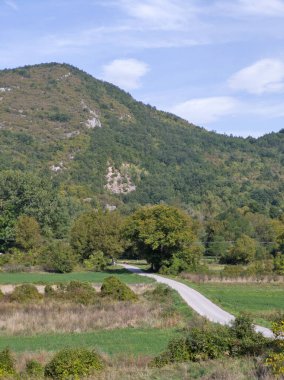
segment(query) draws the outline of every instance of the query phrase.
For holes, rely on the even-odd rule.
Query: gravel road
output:
[[[225,311],[198,292],[188,286],[177,281],[154,274],[145,273],[140,269],[136,267],[131,265],[123,264],[122,266],[126,269],[136,274],[152,278],[156,280],[157,282],[165,284],[176,290],[188,305],[200,315],[215,323],[219,323],[223,325],[229,325],[233,321],[235,317],[231,314]],[[262,333],[262,335],[266,337],[273,338],[274,336],[271,330],[267,328],[261,326],[255,325],[255,331]]]

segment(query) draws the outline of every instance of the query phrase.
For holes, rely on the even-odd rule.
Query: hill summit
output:
[[[165,202],[175,204],[196,212],[214,215],[230,207],[246,207],[255,212],[260,212],[275,217],[283,212],[284,168],[284,130],[266,135],[258,139],[225,136],[197,127],[174,115],[156,110],[156,108],[137,101],[114,85],[96,79],[75,67],[65,64],[50,63],[0,71],[0,171],[11,169],[37,173],[51,179],[57,183],[62,193],[95,206],[101,205],[113,208],[118,206]]]

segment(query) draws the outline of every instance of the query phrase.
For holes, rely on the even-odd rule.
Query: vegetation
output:
[[[201,250],[193,244],[197,238],[196,233],[196,229],[190,217],[176,208],[164,205],[156,205],[158,206],[145,207],[138,210],[130,217],[126,229],[126,235],[132,243],[135,250],[151,264],[152,270],[157,271],[161,270],[165,272],[179,272],[183,270],[195,269],[199,261]]]
[[[225,356],[231,363],[250,362],[247,378],[258,378],[257,371],[268,371],[270,367],[277,376],[283,373],[283,347],[280,338],[271,347],[271,353],[267,354],[268,342],[252,331],[250,319],[238,317],[232,328],[200,324],[177,295],[165,287],[147,288],[144,296],[137,295],[151,279],[131,274],[114,266],[118,258],[146,259],[152,271],[166,275],[209,276],[215,273],[220,279],[237,277],[248,278],[253,276],[258,281],[265,275],[274,279],[284,274],[284,186],[283,130],[258,138],[235,138],[206,131],[177,117],[136,101],[128,94],[69,65],[53,63],[0,71],[0,86],[10,89],[2,92],[0,106],[0,271],[0,283],[19,284],[10,295],[0,293],[1,312],[0,377],[6,378],[16,373],[15,364],[6,344],[18,351],[29,349],[62,350],[52,360],[28,361],[19,376],[41,378],[45,364],[45,374],[54,378],[80,377],[104,366],[99,356],[87,349],[99,349],[108,354],[157,355],[168,345],[167,350],[153,361],[156,366],[187,361],[196,362],[206,360],[216,361]],[[281,302],[282,285],[238,286],[205,284],[193,285],[232,312],[251,311],[253,319],[269,324],[284,307]],[[266,370],[254,364],[244,355],[259,356],[262,363],[268,354]],[[273,325],[277,336],[283,335],[283,322]],[[32,283],[47,284],[43,296]],[[133,291],[123,282],[143,284]],[[225,378],[220,371],[210,373],[211,378]],[[90,283],[102,283],[100,294]],[[204,367],[191,366],[199,372]],[[212,261],[218,270],[212,271]]]
[[[96,352],[85,349],[64,349],[56,354],[52,360],[46,365],[44,375],[53,379],[64,380],[72,378],[79,378],[83,376],[91,375],[94,371],[103,370],[103,362],[99,355]]]
[[[10,351],[8,348],[6,348],[1,351],[0,354],[0,378],[3,379],[7,378],[14,375],[15,373],[15,365],[14,360]]]
[[[258,333],[254,332],[251,320],[246,316],[240,316],[234,321],[231,327],[205,325],[203,328],[196,328],[189,331],[186,337],[172,340],[169,344],[166,351],[161,355],[155,358],[152,363],[153,366],[161,367],[167,364],[171,363],[189,361],[198,361],[219,358],[223,356],[242,356],[247,355],[256,356],[264,353],[269,346],[270,341]]]
[[[104,297],[109,297],[115,300],[124,301],[133,301],[137,300],[137,296],[136,295],[127,285],[122,282],[117,278],[113,276],[106,278],[103,283],[101,289],[101,295]]]
[[[11,301],[23,303],[30,302],[41,299],[42,297],[35,286],[30,284],[22,284],[24,285],[17,286],[14,290],[10,295],[9,298]]]

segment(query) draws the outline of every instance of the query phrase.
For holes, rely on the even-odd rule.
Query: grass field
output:
[[[282,284],[210,284],[212,283],[196,284],[185,282],[190,286],[206,296],[214,302],[233,314],[236,315],[242,312],[246,312],[250,313],[256,323],[269,327],[273,318],[279,313],[284,313],[284,285]]]
[[[103,272],[76,272],[60,274],[59,273],[31,272],[20,272],[12,273],[4,272],[0,273],[0,284],[20,284],[25,283],[44,284],[51,283],[49,284],[64,283],[69,282],[75,280],[85,282],[102,283],[105,278],[114,275],[118,277],[121,281],[129,284],[138,283],[150,283],[154,281],[149,278],[133,274],[126,270],[122,268],[116,268],[114,269],[109,269]]]
[[[84,347],[95,348],[102,352],[112,355],[117,354],[123,354],[136,356],[139,355],[153,356],[162,352],[166,347],[170,339],[178,335],[177,329],[144,329],[124,328],[126,329],[105,330],[101,330],[93,332],[76,334],[50,334],[30,336],[8,336],[10,337],[1,336],[0,341],[0,351],[7,347],[16,352],[31,351],[56,351],[68,347]]]

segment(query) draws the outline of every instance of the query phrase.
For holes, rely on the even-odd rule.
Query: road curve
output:
[[[213,322],[218,323],[223,325],[227,325],[231,324],[235,317],[231,314],[225,311],[205,297],[200,293],[186,285],[177,281],[164,277],[154,274],[146,273],[137,267],[131,265],[125,264],[120,264],[126,269],[136,274],[152,278],[156,280],[157,282],[165,284],[176,290],[187,304],[200,315],[204,317]],[[255,325],[255,331],[260,332],[264,336],[270,338],[274,337],[272,331],[267,328],[261,326]]]

